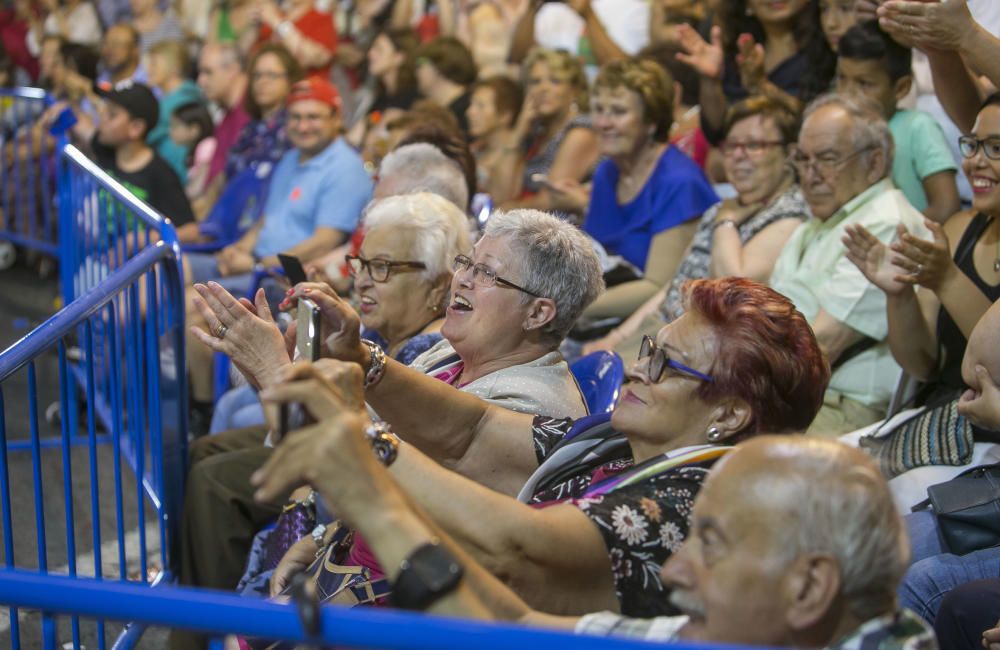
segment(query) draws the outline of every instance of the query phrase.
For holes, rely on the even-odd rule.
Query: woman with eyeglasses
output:
[[[720,146],[727,178],[737,192],[737,197],[712,205],[700,218],[696,232],[672,280],[620,325],[603,337],[584,346],[583,355],[598,350],[614,350],[629,359],[638,350],[643,332],[654,330],[677,318],[683,311],[681,286],[690,279],[731,276],[746,277],[759,282],[767,282],[777,257],[794,230],[809,217],[809,210],[787,158],[797,138],[799,119],[784,104],[764,95],[743,99],[731,107],[726,116],[723,141]]]
[[[650,60],[636,59],[607,63],[599,72],[592,89],[591,116],[603,158],[594,173],[583,229],[611,255],[618,256],[624,261],[619,267],[634,268],[636,279],[615,284],[585,312],[585,318],[596,320],[628,317],[673,277],[694,234],[697,220],[718,198],[701,169],[687,155],[668,143],[673,117],[674,81],[666,70]]]
[[[687,537],[692,502],[712,464],[734,444],[756,434],[800,431],[808,426],[821,404],[830,372],[808,323],[787,299],[764,286],[745,279],[694,280],[685,287],[686,313],[643,342],[641,357],[631,366],[621,399],[613,413],[579,420],[525,415],[496,408],[391,361],[375,362],[353,333],[351,316],[344,310],[342,358],[360,363],[362,367],[323,361],[262,395],[267,401],[301,401],[318,421],[316,426],[292,433],[254,479],[260,499],[302,483],[305,476],[313,476],[313,487],[336,504],[347,521],[362,526],[375,557],[386,557],[394,539],[391,523],[379,528],[377,519],[400,502],[381,503],[387,492],[368,488],[382,479],[361,479],[347,506],[341,490],[332,490],[324,469],[370,465],[351,460],[352,444],[341,444],[345,435],[357,436],[369,422],[366,414],[351,403],[360,401],[362,375],[366,383],[363,396],[400,440],[385,458],[409,508],[418,508],[488,570],[506,582],[531,606],[552,614],[575,614],[606,609],[632,616],[658,616],[672,611],[658,575],[660,566]],[[503,439],[507,455],[528,454],[539,467],[516,500],[487,489],[459,475],[463,468],[452,461],[460,449]],[[285,584],[296,565],[287,561],[275,573],[276,583]],[[441,463],[440,449],[450,450]]]
[[[888,338],[893,357],[908,374],[928,384],[918,398],[931,409],[957,400],[965,388],[961,373],[962,360],[971,330],[993,302],[1000,299],[1000,135],[1000,94],[994,94],[985,101],[978,114],[972,133],[959,138],[960,150],[964,157],[962,167],[973,189],[972,209],[955,214],[942,225],[925,220],[934,240],[923,240],[899,228],[897,241],[887,247],[862,227],[849,227],[844,242],[848,249],[848,257],[887,297]]]

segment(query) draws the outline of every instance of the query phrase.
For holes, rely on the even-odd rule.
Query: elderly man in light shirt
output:
[[[769,285],[790,298],[808,319],[834,370],[823,406],[808,433],[833,436],[860,428],[882,419],[901,372],[886,344],[888,331],[884,292],[872,285],[848,259],[842,240],[846,225],[861,225],[886,244],[893,240],[900,223],[915,235],[930,239],[921,215],[888,178],[892,167],[893,141],[887,125],[875,105],[860,97],[831,94],[818,98],[806,110],[797,148],[791,159],[798,171],[800,185],[814,217],[795,231],[775,264]]]

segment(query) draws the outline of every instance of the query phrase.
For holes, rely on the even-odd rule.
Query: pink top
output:
[[[235,143],[242,130],[250,121],[250,117],[244,108],[244,103],[242,98],[235,107],[226,112],[224,116],[214,130],[214,135],[217,145],[210,163],[206,184],[210,183],[224,169],[228,153]]]

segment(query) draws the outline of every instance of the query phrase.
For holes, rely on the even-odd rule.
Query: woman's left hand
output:
[[[726,199],[722,203],[713,220],[715,224],[731,221],[737,225],[741,225],[748,219],[764,207],[764,203],[760,201],[745,205],[740,204],[737,199]]]
[[[744,33],[739,36],[737,43],[738,51],[736,58],[742,85],[751,94],[759,94],[766,80],[765,59],[765,53],[763,45],[756,43],[751,34]]]
[[[272,317],[263,289],[259,289],[252,304],[245,299],[238,300],[218,283],[210,282],[206,284],[195,284],[194,288],[199,295],[193,301],[208,327],[208,332],[193,326],[189,329],[203,343],[213,350],[227,355],[251,380],[260,386],[267,386],[277,381],[284,368],[290,364],[284,337]]]
[[[933,241],[927,241],[914,236],[900,225],[898,239],[889,246],[894,255],[891,260],[893,264],[909,272],[909,276],[899,276],[898,280],[912,284],[918,284],[934,291],[938,291],[949,276],[957,270],[951,255],[949,243],[941,225],[925,218],[925,224],[932,234]]]
[[[337,488],[323,493],[342,494],[348,499],[352,490],[360,487],[356,479],[363,473],[364,460],[374,458],[370,444],[363,433],[370,420],[364,407],[362,371],[359,365],[332,360],[322,360],[314,364],[303,362],[291,367],[286,375],[286,381],[261,392],[260,396],[266,406],[265,411],[273,422],[280,404],[299,403],[317,420],[314,424],[289,433],[276,448],[269,461],[251,477],[251,483],[258,488],[256,498],[263,501],[275,498],[301,485],[310,485],[318,489],[323,484],[330,486],[333,481]],[[338,511],[337,504],[329,504]]]

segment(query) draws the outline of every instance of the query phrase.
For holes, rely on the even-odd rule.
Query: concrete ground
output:
[[[119,577],[119,547],[117,536],[116,494],[113,467],[114,455],[109,444],[95,445],[94,454],[100,501],[96,515],[91,504],[91,453],[87,443],[72,446],[68,459],[72,473],[69,492],[74,514],[73,552],[68,551],[66,496],[63,453],[59,446],[43,449],[36,460],[41,473],[41,509],[45,519],[45,553],[40,555],[36,524],[36,485],[33,475],[34,460],[31,450],[10,450],[8,458],[11,505],[13,566],[34,570],[44,561],[49,572],[68,574],[72,562],[78,575],[94,575],[94,548],[100,548],[103,576],[115,578]],[[6,348],[56,312],[57,283],[54,277],[39,277],[38,266],[21,260],[11,268],[0,272],[0,350]],[[30,439],[29,383],[27,369],[22,369],[1,384],[7,438],[11,443]],[[60,424],[46,422],[44,410],[59,398],[58,356],[52,350],[39,358],[35,367],[40,438],[60,436]],[[137,520],[137,487],[131,471],[122,469],[123,536],[125,540],[126,573],[139,576],[139,528]],[[40,648],[40,615],[20,612],[20,638],[21,648]],[[145,546],[152,562],[158,562],[159,538],[152,509],[146,507]],[[16,647],[11,635],[11,622],[7,609],[0,611],[0,648]],[[99,648],[95,623],[83,621],[80,625],[81,643],[89,650]],[[153,630],[146,635],[138,647],[148,649],[165,647],[165,633]],[[59,621],[59,642],[73,644],[68,619]],[[105,634],[109,648],[121,626],[108,624]],[[95,545],[94,524],[99,523],[100,541]],[[0,548],[0,557],[5,564],[9,559],[4,548]]]

